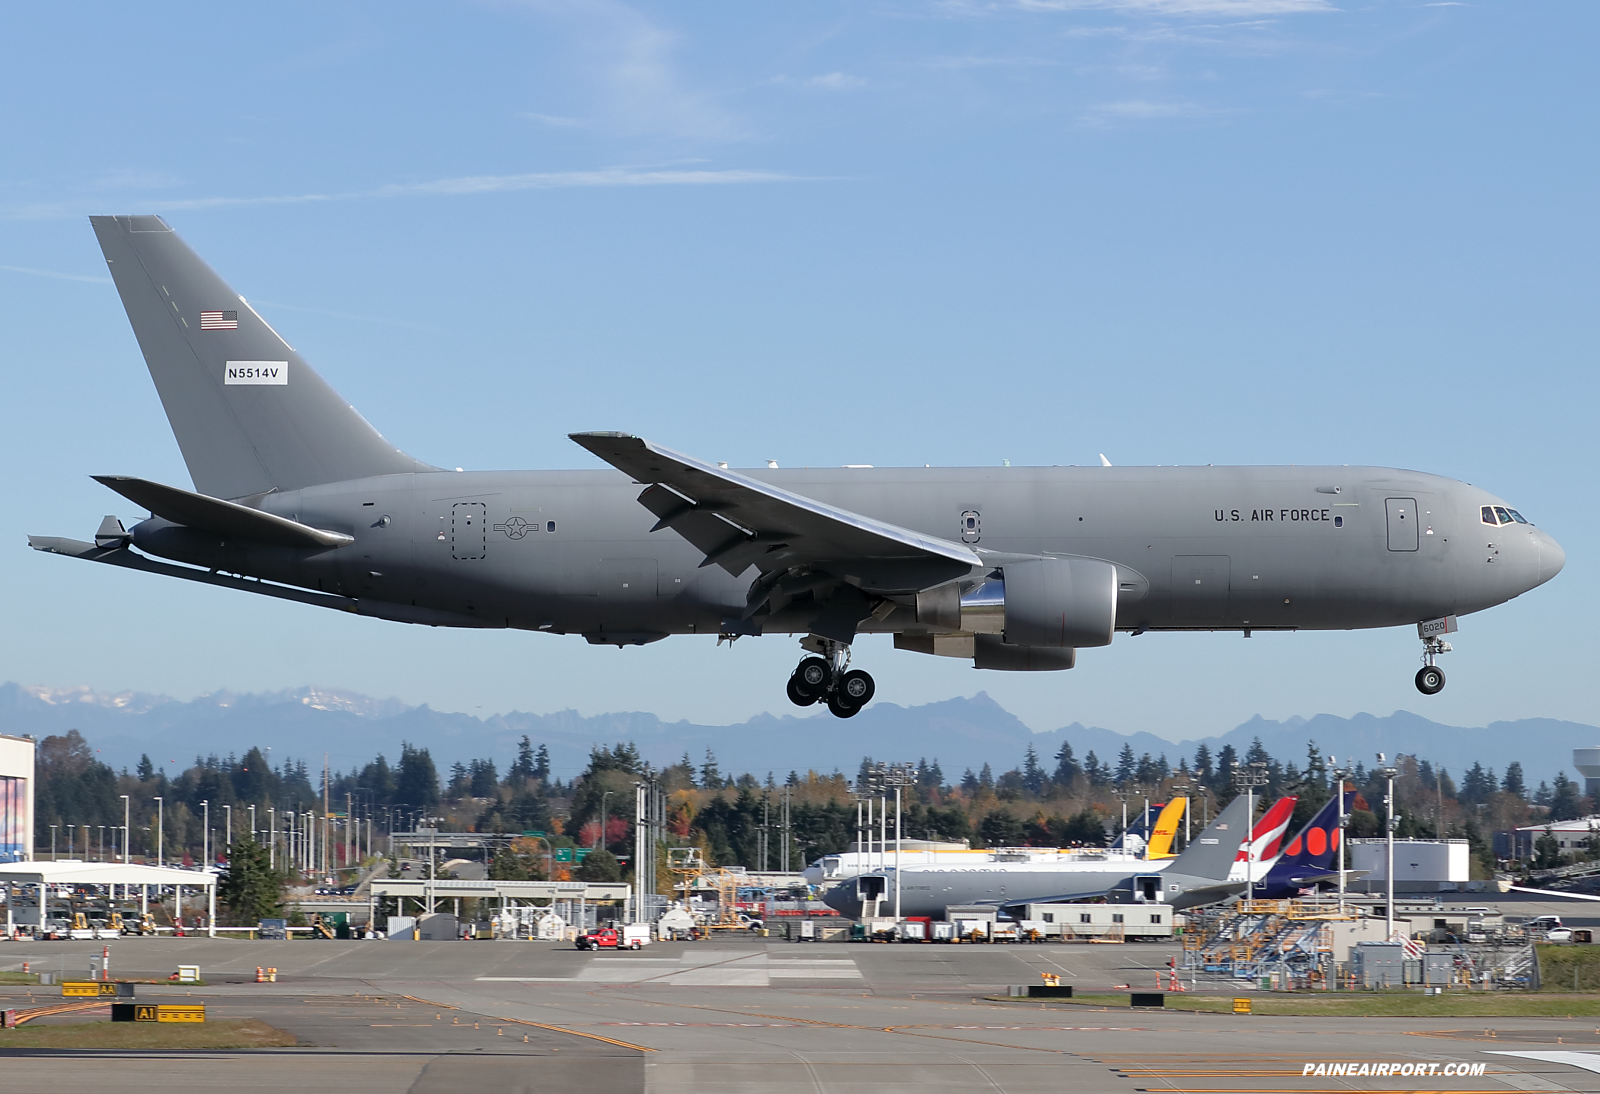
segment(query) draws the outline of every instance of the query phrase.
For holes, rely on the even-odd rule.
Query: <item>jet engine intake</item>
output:
[[[1003,568],[1004,592],[1004,635],[1007,645],[1064,648],[1096,647],[1110,644],[1114,634],[1118,589],[1117,568],[1101,559],[1046,558],[1006,564]]]

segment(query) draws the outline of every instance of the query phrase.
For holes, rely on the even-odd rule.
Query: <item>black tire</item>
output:
[[[821,657],[807,657],[797,667],[793,676],[798,682],[799,689],[816,697],[820,697],[830,688],[833,676],[831,665]]]
[[[1442,670],[1434,666],[1425,666],[1416,674],[1415,683],[1418,690],[1425,695],[1433,695],[1439,693],[1445,687],[1445,675]]]
[[[827,706],[831,713],[840,718],[850,718],[859,712],[859,708],[853,705],[844,697],[840,691],[836,690],[829,693],[826,699]]]
[[[872,677],[864,670],[852,670],[845,673],[841,678],[837,689],[849,703],[859,709],[871,701],[875,693],[875,684]]]
[[[786,688],[786,693],[790,701],[796,705],[803,707],[811,705],[817,702],[818,697],[804,690],[801,686],[798,675],[794,675],[789,678]]]

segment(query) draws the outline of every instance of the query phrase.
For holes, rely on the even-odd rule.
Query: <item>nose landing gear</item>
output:
[[[803,643],[808,650],[816,650],[822,656],[809,656],[801,661],[787,683],[786,691],[790,701],[799,706],[809,706],[822,700],[836,717],[846,718],[854,716],[875,695],[875,685],[871,676],[863,670],[848,670],[851,649],[846,643],[812,637]]]
[[[1439,693],[1445,687],[1446,677],[1442,670],[1435,665],[1436,656],[1452,651],[1450,644],[1437,637],[1424,638],[1425,650],[1423,655],[1424,667],[1418,671],[1415,677],[1415,685],[1423,695],[1433,695]]]

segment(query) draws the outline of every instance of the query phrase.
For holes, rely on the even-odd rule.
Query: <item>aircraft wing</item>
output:
[[[984,565],[978,554],[967,547],[858,514],[673,451],[636,436],[613,432],[571,433],[572,440],[646,486],[637,500],[659,518],[654,530],[672,529],[706,555],[700,566],[717,564],[736,577],[754,564],[764,576],[751,593],[750,614],[764,602],[783,576],[799,567],[850,580],[862,589],[880,593],[910,593],[942,584]]]

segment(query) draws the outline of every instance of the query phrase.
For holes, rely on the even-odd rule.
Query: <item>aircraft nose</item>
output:
[[[1536,536],[1539,580],[1541,584],[1548,581],[1563,570],[1566,560],[1566,556],[1563,550],[1550,535],[1542,530],[1537,530]]]

